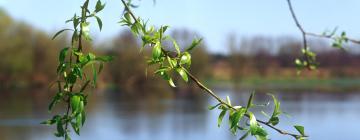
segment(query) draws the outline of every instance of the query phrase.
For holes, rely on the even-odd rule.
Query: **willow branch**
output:
[[[208,88],[204,85],[191,73],[185,69],[186,74],[189,76],[192,81],[196,83],[199,88],[203,90],[208,94],[215,99],[221,104],[226,106],[231,109],[235,111],[239,111],[238,110],[228,103],[223,100],[218,96],[210,89]],[[271,128],[280,133],[280,134],[293,136],[294,138],[301,137],[306,137],[308,136],[303,136],[290,133],[286,131],[280,130],[282,129],[277,128],[266,122],[261,120],[257,120],[257,122],[267,126]],[[125,10],[129,13],[135,22],[139,22],[136,20],[138,20],[132,12],[128,6],[125,2],[124,0],[121,0],[124,6],[125,6]],[[167,51],[162,48],[161,50],[167,57],[168,55]],[[247,114],[244,115],[248,118],[251,117]]]
[[[306,35],[316,37],[325,38],[333,40],[337,40],[335,39],[337,38],[331,35],[325,35],[319,34],[308,32],[305,30],[304,29],[299,22],[293,9],[293,7],[291,1],[292,0],[287,0],[288,6],[291,13],[293,19],[296,25],[299,29],[301,32],[303,36],[303,40],[305,40],[304,43],[305,41],[304,45],[306,42]],[[345,37],[343,37],[347,40],[355,44],[360,44],[360,40],[352,39],[354,38]],[[306,46],[303,47],[306,48]]]

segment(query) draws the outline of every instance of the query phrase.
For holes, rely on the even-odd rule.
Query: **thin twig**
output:
[[[303,45],[303,49],[306,51],[308,51],[308,47],[307,42],[306,33],[304,29],[299,22],[293,9],[291,2],[291,0],[287,0],[288,6],[291,13],[293,19],[297,27],[300,31],[302,35]],[[310,59],[308,55],[306,54],[304,54],[305,61],[309,63],[307,63],[307,67],[310,71],[311,70],[310,65]]]
[[[324,38],[331,39],[332,40],[336,40],[336,37],[327,35],[318,34],[314,33],[306,32],[306,35],[315,37]],[[351,38],[345,37],[344,36],[345,40],[347,40],[355,44],[360,44],[360,40],[353,39]]]
[[[287,0],[288,6],[291,13],[293,19],[296,24],[296,25],[299,29],[301,32],[303,36],[304,39],[305,37],[305,43],[306,41],[306,35],[311,36],[317,37],[330,39],[335,40],[337,40],[335,39],[337,38],[332,35],[325,35],[319,34],[308,32],[303,28],[299,22],[293,9],[293,7],[291,1],[292,0]],[[352,39],[354,38],[345,37],[343,37],[347,40],[355,44],[360,44],[360,40]],[[303,47],[306,48],[306,46]]]

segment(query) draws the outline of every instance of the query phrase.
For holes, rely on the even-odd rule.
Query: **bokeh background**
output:
[[[345,51],[333,48],[328,40],[316,38],[309,38],[312,49],[316,52],[320,66],[317,71],[304,71],[298,76],[293,60],[301,55],[301,35],[292,20],[285,0],[274,0],[270,1],[254,0],[249,1],[241,0],[212,1],[200,0],[156,0],[155,5],[152,0],[135,1],[139,6],[134,12],[157,26],[167,24],[171,27],[168,33],[176,38],[182,47],[188,46],[194,37],[203,38],[204,42],[194,50],[191,71],[222,97],[230,96],[237,104],[244,105],[251,91],[256,91],[255,103],[262,104],[272,100],[266,93],[273,93],[279,98],[283,111],[291,116],[282,116],[280,127],[295,133],[291,126],[295,124],[304,125],[306,133],[314,140],[323,140],[354,139],[355,135],[360,132],[358,120],[360,116],[360,45],[345,44]],[[107,4],[103,13],[99,14],[104,23],[103,31],[99,32],[94,22],[91,32],[95,42],[86,42],[86,51],[93,51],[97,54],[106,54],[115,56],[115,60],[105,66],[104,72],[101,74],[97,89],[89,90],[88,118],[80,136],[73,136],[74,140],[181,140],[216,139],[233,140],[238,139],[241,135],[231,135],[226,122],[218,129],[217,124],[218,111],[209,111],[206,106],[217,104],[214,100],[205,94],[192,83],[187,84],[178,79],[174,80],[178,88],[170,88],[167,82],[153,75],[150,70],[147,76],[144,71],[147,67],[144,54],[139,54],[140,40],[134,37],[128,29],[117,24],[120,19],[123,7],[120,0],[104,0]],[[53,115],[47,112],[47,106],[55,92],[48,86],[56,77],[58,51],[63,47],[68,46],[70,35],[63,35],[54,41],[50,39],[56,31],[69,26],[63,22],[78,12],[82,1],[64,0],[0,0],[0,140],[51,140],[55,139],[52,133],[56,129],[38,124]],[[355,16],[360,12],[358,0],[316,0],[293,0],[293,5],[300,21],[306,30],[318,33],[339,27],[339,31],[345,30],[348,36],[359,39],[360,19]],[[268,129],[272,139],[281,140],[292,139]],[[271,112],[272,106],[254,110],[261,116],[260,111]],[[63,112],[61,105],[56,108],[55,112]]]

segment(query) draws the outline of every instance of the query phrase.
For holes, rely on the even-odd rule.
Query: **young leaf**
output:
[[[220,103],[219,103],[214,106],[209,106],[208,108],[209,110],[213,110],[214,109],[220,105],[222,104]]]
[[[170,86],[175,87],[176,87],[176,86],[173,81],[171,77],[168,81],[170,85]]]
[[[248,100],[248,103],[246,107],[246,112],[252,105],[253,97],[255,92],[252,92]]]
[[[52,37],[52,41],[53,40],[60,34],[65,31],[69,31],[67,30],[74,31],[71,29],[64,29],[59,31]]]
[[[48,110],[49,111],[51,111],[54,106],[58,103],[59,103],[63,96],[63,93],[57,93],[49,105]]]
[[[98,0],[95,8],[95,12],[97,13],[104,9],[105,5],[106,4],[102,4],[101,0]]]
[[[252,114],[254,113],[249,112],[250,119],[249,117],[250,121],[250,131],[252,135],[255,135],[258,127],[258,124],[256,119],[254,115]]]
[[[180,48],[178,44],[175,39],[172,39],[173,44],[176,51],[179,56],[181,52],[180,53]]]
[[[113,57],[111,56],[99,56],[95,58],[95,60],[104,62],[108,62],[113,60]]]
[[[73,95],[71,98],[70,103],[71,101],[71,108],[73,112],[74,113],[78,111],[79,110],[80,100],[80,96],[76,95]]]
[[[63,126],[62,120],[60,119],[58,119],[56,120],[57,124],[57,134],[55,135],[62,137],[63,137],[65,133],[63,132],[65,132]]]
[[[272,96],[274,104],[274,110],[272,116],[277,116],[281,114],[280,106],[280,102],[278,101],[274,95],[270,94]]]
[[[101,19],[97,16],[94,17],[96,18],[100,31],[102,30],[102,26],[103,24]]]
[[[184,69],[182,68],[177,68],[176,70],[180,75],[184,81],[188,82],[188,76]]]
[[[180,64],[183,64],[181,65],[185,64],[189,66],[191,65],[191,57],[190,53],[186,52],[185,51],[181,57]]]
[[[85,38],[87,40],[91,40],[90,33],[90,28],[89,27],[90,23],[88,22],[83,22],[82,24],[81,22],[82,34]]]
[[[219,128],[225,115],[227,111],[227,110],[224,109],[224,111],[223,109],[219,115],[218,120],[218,126]]]
[[[64,63],[66,55],[67,55],[67,52],[69,48],[67,47],[65,48],[64,48],[60,51],[59,60],[60,63]]]
[[[41,124],[48,125],[52,125],[57,122],[55,121],[57,120],[52,119],[50,120],[49,120],[41,122]]]
[[[299,125],[295,125],[294,127],[303,137],[305,135],[304,131],[304,127]]]
[[[154,46],[153,50],[152,51],[152,56],[154,60],[160,59],[158,58],[160,57],[162,52],[160,43],[158,41]]]
[[[187,51],[191,51],[192,50],[201,43],[202,39],[195,39],[191,42],[193,43],[185,50]]]
[[[231,120],[231,124],[230,128],[232,129],[237,127],[237,123],[238,124],[240,120],[243,116],[246,110],[245,108],[240,108],[240,109],[236,111],[236,112],[232,114],[230,118]]]

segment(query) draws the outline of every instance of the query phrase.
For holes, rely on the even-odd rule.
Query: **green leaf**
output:
[[[99,0],[98,0],[95,8],[95,12],[97,13],[104,9],[105,5],[106,4],[101,4],[103,3]]]
[[[255,117],[252,112],[249,112],[250,126],[250,130],[251,134],[255,136],[257,140],[264,140],[268,139],[265,137],[267,137],[267,133],[258,123]]]
[[[302,66],[302,63],[300,59],[295,59],[295,64],[298,66]]]
[[[231,105],[231,101],[229,96],[226,96],[226,100],[229,105]]]
[[[86,114],[84,108],[82,112],[81,111],[82,119],[82,126],[83,126],[86,120]]]
[[[96,18],[100,31],[102,30],[102,26],[103,24],[101,19],[97,16],[94,17]]]
[[[171,68],[177,67],[177,60],[176,59],[172,59],[168,56],[166,57]]]
[[[255,92],[252,92],[248,100],[248,101],[246,108],[246,112],[252,105],[254,94]]]
[[[181,65],[185,64],[189,66],[191,65],[191,57],[190,53],[186,52],[185,51],[181,57],[180,62]]]
[[[55,121],[57,120],[52,119],[50,120],[49,120],[41,122],[41,124],[48,125],[52,125],[57,122]]]
[[[80,104],[80,99],[81,99],[79,95],[75,95],[71,96],[71,101],[70,99],[71,103],[71,106],[73,113],[78,112]]]
[[[275,117],[281,114],[280,106],[280,102],[278,101],[274,95],[270,94],[268,95],[272,96],[274,104],[274,110],[272,116],[276,116]]]
[[[60,119],[58,119],[56,120],[57,124],[57,136],[62,136],[60,137],[64,136],[65,132],[63,126],[62,120]]]
[[[76,124],[80,129],[80,127],[82,124],[82,114],[80,113],[76,115]]]
[[[109,62],[113,60],[113,56],[99,56],[95,58],[95,60],[105,62]]]
[[[66,81],[70,84],[75,84],[75,83],[77,79],[76,73],[75,72],[71,72],[66,78]]]
[[[60,51],[59,60],[60,63],[64,63],[67,53],[69,48],[67,47],[65,48],[64,48]]]
[[[87,40],[91,41],[90,32],[90,27],[89,29],[90,23],[88,22],[83,22],[82,24],[81,22],[82,34],[85,38]]]
[[[188,76],[184,69],[182,68],[177,68],[176,70],[180,75],[184,81],[188,82]]]
[[[219,128],[225,115],[227,111],[227,110],[224,109],[224,111],[223,109],[219,115],[218,120],[218,126]]]
[[[180,48],[178,44],[175,39],[172,39],[173,44],[176,51],[179,56],[181,52],[180,53]]]
[[[62,93],[57,93],[53,99],[52,100],[50,104],[49,103],[48,111],[51,111],[54,106],[58,103],[59,103],[62,98],[64,94]]]
[[[65,140],[71,140],[70,136],[66,133],[65,136]]]
[[[255,135],[258,127],[258,124],[256,119],[254,115],[252,114],[254,113],[249,112],[250,119],[249,117],[250,121],[250,130],[252,135]]]
[[[65,31],[70,31],[68,30],[73,31],[72,29],[63,29],[59,31],[52,37],[52,41],[53,40],[60,34]]]
[[[161,55],[162,52],[160,43],[158,41],[154,46],[152,52],[152,57],[154,60],[158,60]]]
[[[75,29],[79,24],[79,18],[77,18],[76,13],[73,18],[73,25]]]
[[[208,108],[209,110],[213,110],[214,109],[220,105],[222,104],[220,103],[219,103],[214,106],[209,106]]]
[[[187,51],[191,51],[192,50],[201,43],[202,39],[195,39],[191,42],[193,43],[185,50]]]
[[[71,121],[71,125],[74,130],[78,136],[79,134],[80,136],[80,128],[79,127],[76,123],[72,122]]]
[[[274,126],[278,124],[279,122],[279,117],[271,117],[269,121],[269,123],[270,123]]]
[[[124,15],[124,19],[125,17],[126,21],[131,22],[131,16],[129,12],[125,12]]]
[[[168,81],[170,85],[170,86],[175,87],[176,87],[176,86],[173,81],[171,77]]]
[[[96,58],[96,56],[92,53],[88,53],[88,55],[87,56],[90,61],[97,59]]]
[[[299,125],[295,125],[294,128],[303,136],[305,136],[304,129],[304,127]]]
[[[233,128],[237,128],[238,124],[238,123],[245,113],[246,109],[244,108],[240,108],[240,109],[236,111],[236,112],[232,114],[230,118],[231,122],[230,128],[233,129]]]

